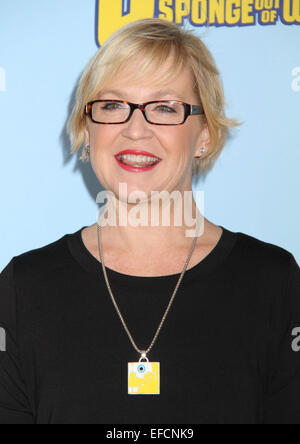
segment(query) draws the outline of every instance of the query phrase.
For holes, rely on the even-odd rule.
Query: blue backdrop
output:
[[[300,262],[299,222],[300,218],[299,192],[300,180],[299,168],[300,160],[299,126],[300,106],[300,0],[244,0],[150,1],[95,0],[19,0],[0,3],[0,110],[1,132],[1,234],[0,269],[4,267],[13,256],[44,245],[95,221],[97,213],[96,196],[101,188],[89,164],[82,164],[76,155],[71,157],[65,126],[74,94],[75,86],[86,63],[111,32],[129,21],[144,17],[161,17],[179,24],[186,22],[197,31],[212,52],[222,75],[227,101],[227,114],[246,123],[234,132],[215,167],[205,178],[194,183],[194,189],[205,190],[205,216],[214,223],[235,231],[241,231],[285,248]]]

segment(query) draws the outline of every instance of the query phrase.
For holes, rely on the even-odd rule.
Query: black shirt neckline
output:
[[[185,272],[184,280],[187,280],[202,277],[209,274],[222,264],[231,252],[237,240],[238,234],[227,229],[220,225],[218,226],[223,229],[222,234],[215,248],[203,259],[196,265]],[[69,249],[72,255],[79,264],[89,273],[99,276],[99,272],[103,276],[102,264],[91,254],[84,244],[81,234],[82,230],[88,226],[84,226],[75,232],[67,235],[67,240]],[[109,279],[116,280],[123,280],[125,279],[133,281],[136,283],[140,282],[144,284],[156,282],[173,281],[179,279],[181,273],[159,276],[136,276],[124,274],[107,267],[106,269]]]

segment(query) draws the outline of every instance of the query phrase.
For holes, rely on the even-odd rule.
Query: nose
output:
[[[141,120],[146,122],[145,116],[143,110],[144,112],[144,108],[145,107],[141,106],[138,108],[134,109],[134,110],[129,121],[129,122],[135,118],[136,120],[136,116],[138,113],[138,119],[142,119]]]
[[[142,109],[136,108],[133,112],[129,121],[122,126],[123,134],[124,136],[133,139],[138,139],[148,137],[152,137],[151,129],[149,124],[144,117]]]

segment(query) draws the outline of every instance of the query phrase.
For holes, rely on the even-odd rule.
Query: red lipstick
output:
[[[145,156],[154,157],[160,160],[162,160],[157,156],[151,153],[145,151],[129,149],[118,153],[116,156],[118,156],[122,154],[126,154],[141,155]]]
[[[162,159],[157,156],[145,151],[128,149],[123,151],[119,153],[114,156],[119,166],[125,170],[131,172],[137,173],[146,172],[151,170],[155,168],[162,160]],[[157,159],[157,162],[153,163],[152,165],[138,166],[130,165],[126,163],[125,163],[120,159],[119,158],[120,155],[125,155],[127,154],[138,155],[150,157]]]

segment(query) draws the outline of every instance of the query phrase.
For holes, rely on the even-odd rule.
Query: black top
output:
[[[83,228],[43,247],[13,257],[0,275],[0,346],[4,351],[0,352],[0,424],[18,423],[41,424],[223,424],[300,423],[300,269],[293,255],[279,246],[267,243],[240,232],[236,233],[224,228],[218,244],[199,264],[187,271],[156,342],[148,357],[151,362],[160,362],[160,395],[128,395],[127,364],[139,359],[115,310],[106,286],[101,265],[86,248],[80,235]],[[157,277],[129,276],[107,268],[108,278],[117,303],[138,347],[145,350],[150,344],[176,285],[180,274]]]

